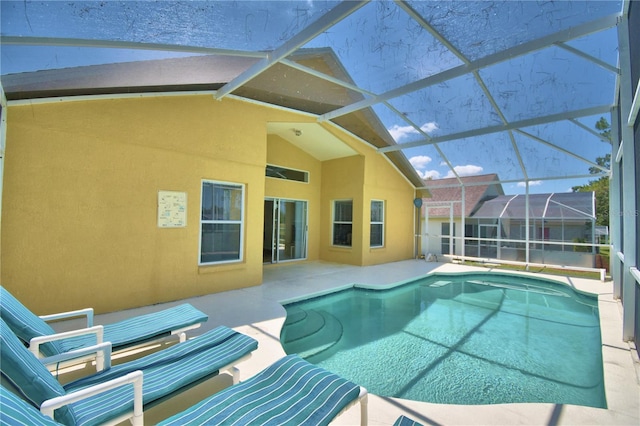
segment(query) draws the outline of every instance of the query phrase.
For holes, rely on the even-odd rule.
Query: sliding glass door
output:
[[[305,259],[307,255],[307,201],[269,198],[265,199],[264,220],[263,259],[264,263],[276,263],[289,260]]]

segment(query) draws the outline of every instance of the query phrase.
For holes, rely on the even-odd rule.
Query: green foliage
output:
[[[606,175],[596,180],[589,181],[586,185],[576,186],[571,189],[575,192],[594,192],[596,200],[596,226],[609,226],[609,179]],[[603,116],[595,123],[595,127],[600,133],[600,135],[607,139],[611,144],[611,130],[609,122]],[[611,154],[609,153],[602,157],[596,158],[596,164],[606,169],[610,169],[611,158]],[[596,167],[589,167],[590,174],[596,174],[603,171]]]
[[[609,226],[609,178],[605,176],[596,180],[592,180],[587,185],[578,186],[571,188],[575,192],[594,192],[596,200],[596,226]]]
[[[573,252],[588,252],[592,249],[590,247],[586,246],[574,246],[573,250],[575,251]],[[584,238],[575,238],[574,237],[573,242],[578,243],[585,243],[588,241]]]
[[[600,135],[607,139],[611,144],[611,128],[609,122],[603,117],[601,117],[595,125],[595,127],[599,132],[600,130]]]

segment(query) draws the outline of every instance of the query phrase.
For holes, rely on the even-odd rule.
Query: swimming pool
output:
[[[500,273],[467,273],[463,274],[437,274],[384,290],[355,286],[333,293],[285,304],[287,317],[281,333],[281,341],[286,353],[298,353],[307,360],[360,384],[376,395],[428,402],[467,405],[528,402],[568,404],[606,408],[604,388],[599,317],[596,297],[580,293],[554,281]]]

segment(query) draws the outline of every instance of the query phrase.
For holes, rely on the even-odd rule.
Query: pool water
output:
[[[596,297],[575,292],[567,286],[553,281],[497,273],[475,273],[471,274],[439,274],[384,290],[367,289],[356,287],[302,301],[285,304],[287,318],[281,333],[281,341],[286,353],[297,353],[309,361],[343,376],[363,386],[376,395],[428,402],[465,405],[530,402],[580,405],[606,408],[603,377],[599,316]]]

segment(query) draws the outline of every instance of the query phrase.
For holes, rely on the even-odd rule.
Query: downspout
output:
[[[525,256],[526,270],[529,271],[530,254],[529,250],[530,243],[529,220],[530,220],[529,215],[529,182],[528,178],[525,182]]]

